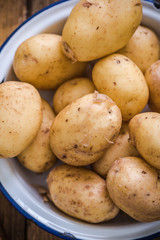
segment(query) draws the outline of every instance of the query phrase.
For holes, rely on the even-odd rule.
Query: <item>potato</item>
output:
[[[34,172],[35,172],[39,173],[44,172],[51,168],[55,163],[56,162],[56,158],[51,149],[49,139],[49,130],[51,125],[54,120],[55,116],[53,111],[50,105],[43,99],[42,100],[42,107],[43,117],[41,125],[39,130],[36,136],[29,146],[17,156],[21,164],[28,169]]]
[[[75,100],[81,97],[90,93],[93,93],[95,89],[94,85],[90,79],[86,78],[76,78],[62,84],[56,91],[53,98],[53,106],[56,113],[59,113],[62,109]]]
[[[153,221],[160,220],[160,180],[157,171],[143,160],[143,159],[135,157],[125,157],[115,161],[113,165],[109,171],[107,177],[107,186],[109,194],[115,204],[122,210],[130,216],[135,219],[142,222],[148,222]]]
[[[160,115],[159,113],[149,112],[145,112],[147,113],[142,113],[137,115],[133,118],[132,119],[129,124],[129,130],[130,138],[132,142],[133,143],[140,154],[145,160],[153,166],[158,169],[160,169],[160,119]]]
[[[52,34],[46,34],[42,33],[44,34],[39,34],[28,39],[23,42],[18,48],[15,54],[13,65],[14,70],[16,75],[19,80],[30,83],[37,88],[42,89],[54,89],[67,80],[76,77],[83,75],[86,67],[86,63],[77,63],[73,64],[69,59],[64,56],[61,49],[62,42],[62,38],[60,35]]]
[[[69,166],[64,164],[55,167],[49,174],[47,181],[50,194],[52,200],[55,205],[64,212],[71,216],[88,222],[95,223],[101,222],[112,219],[118,214],[119,210],[114,204],[110,198],[107,191],[105,180],[104,180],[92,171],[86,168],[82,167],[77,167]]]
[[[112,53],[120,49],[125,46],[133,34],[140,23],[142,16],[142,6],[140,0],[125,1],[127,0],[111,0],[113,1],[105,0],[98,1],[96,0],[81,0],[73,9],[64,26],[62,34],[63,44],[63,50],[66,55],[74,61],[89,61],[103,57]]]
[[[27,83],[18,82],[14,81],[8,81],[0,84],[0,157],[8,158],[14,157],[24,150],[32,141],[36,135],[40,127],[42,119],[41,98],[37,90],[31,85]]]
[[[132,156],[139,156],[139,154],[136,149],[131,142],[129,138],[128,123],[123,122],[120,132],[116,140],[115,139],[115,143],[108,148],[102,158],[92,164],[92,167],[94,171],[103,177],[106,178],[108,172],[115,160],[116,160],[121,157]]]
[[[150,66],[147,70],[145,74],[146,81],[149,89],[149,106],[153,112],[154,111],[155,111],[160,113],[160,96],[159,92],[160,86],[160,60],[158,60]]]
[[[119,53],[124,55],[131,59],[141,70],[144,73],[151,64],[158,60],[159,56],[159,40],[157,36],[152,30],[148,28],[143,26],[139,26],[134,34],[129,41],[125,47],[120,50],[119,49]]]
[[[119,109],[116,105],[108,96],[95,92],[95,93],[86,95],[76,100],[69,105],[64,108],[56,117],[51,127],[50,132],[50,141],[51,147],[55,155],[64,162],[68,164],[76,166],[80,166],[87,165],[94,162],[99,159],[103,155],[105,151],[116,138],[119,133],[121,125],[121,113]]]
[[[98,91],[107,95],[117,104],[121,111],[123,120],[126,121],[130,120],[133,116],[141,112],[147,103],[149,96],[149,91],[144,77],[142,73],[138,67],[127,57],[120,54],[113,54],[98,61],[95,65],[93,69],[92,75],[93,77],[93,81]]]

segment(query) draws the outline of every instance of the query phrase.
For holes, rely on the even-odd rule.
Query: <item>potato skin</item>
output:
[[[41,173],[46,171],[50,169],[55,163],[56,162],[56,158],[52,151],[50,146],[49,135],[49,130],[52,123],[54,121],[55,115],[51,107],[48,103],[48,102],[43,99],[42,100],[42,107],[43,117],[41,125],[39,130],[36,136],[29,146],[22,152],[17,156],[19,161],[20,161],[23,166],[32,171],[37,173]]]
[[[59,113],[62,109],[75,100],[81,97],[90,93],[92,93],[95,91],[95,87],[93,83],[90,79],[86,78],[75,78],[73,79],[68,81],[62,84],[56,91],[53,98],[53,106],[56,113]]]
[[[6,158],[10,158],[14,157],[24,150],[32,141],[36,135],[40,127],[42,119],[41,98],[37,90],[31,85],[27,83],[18,82],[14,81],[8,81],[0,84],[0,141],[0,156]]]
[[[110,198],[107,191],[105,180],[104,180],[92,171],[86,168],[82,167],[75,167],[63,164],[64,165],[59,165],[54,168],[49,174],[47,181],[50,194],[52,200],[55,205],[64,212],[71,216],[88,222],[95,223],[101,222],[112,219],[118,214],[119,210],[114,204]]]
[[[139,156],[139,154],[136,149],[134,145],[131,142],[129,138],[129,136],[128,123],[124,122],[123,123],[120,132],[118,136],[115,141],[115,143],[110,146],[106,151],[104,155],[99,160],[92,164],[92,169],[97,173],[103,177],[106,178],[108,172],[112,165],[113,165],[114,161],[122,157],[131,156]]]
[[[16,75],[19,80],[30,83],[39,89],[54,89],[58,87],[62,83],[69,79],[83,75],[86,67],[86,63],[77,63],[73,64],[69,59],[64,56],[61,49],[62,42],[62,38],[60,35],[52,34],[46,34],[42,33],[44,34],[39,34],[32,37],[26,40],[20,45],[16,51],[13,63],[13,67]]]
[[[109,171],[107,177],[107,186],[109,194],[113,201],[119,208],[125,212],[130,216],[135,219],[142,222],[148,222],[153,221],[160,220],[160,182],[157,171],[147,163],[143,159],[135,157],[124,157],[126,158],[121,158],[115,161],[113,165]]]
[[[160,113],[160,96],[159,92],[160,86],[160,60],[154,62],[147,70],[145,74],[145,78],[149,89],[149,106],[153,112],[154,111]]]
[[[146,27],[142,26],[138,26],[137,30],[135,32],[125,47],[120,50],[119,49],[119,53],[126,56],[132,60],[141,70],[144,74],[145,73],[148,67],[153,63],[159,59],[159,42],[158,38],[154,32],[150,29]]]
[[[120,54],[113,54],[100,60],[96,63],[93,69],[92,75],[94,84],[99,92],[108,95],[117,105],[120,109],[122,114],[123,121],[128,121],[135,115],[141,112],[147,103],[149,96],[149,91],[144,76],[140,70],[133,61],[126,57]]]
[[[64,53],[74,61],[89,61],[103,57],[112,53],[125,46],[140,23],[142,16],[142,6],[140,0],[134,0],[130,1],[122,0],[121,1],[117,0],[108,1],[104,0],[99,1],[95,0],[81,0],[73,9],[64,26],[62,34],[62,38],[64,42],[63,49]]]
[[[69,105],[64,108],[56,117],[51,127],[50,132],[50,141],[51,147],[55,155],[64,162],[71,165],[78,166],[83,166],[92,163],[97,160],[103,155],[105,151],[116,138],[120,130],[122,120],[121,117],[121,113],[119,109],[116,105],[108,96],[95,92],[95,93],[86,95],[81,98],[76,100]]]
[[[160,137],[159,139],[160,133],[160,115],[159,113],[151,112],[145,112],[147,113],[142,113],[137,115],[133,118],[132,119],[129,124],[129,132],[130,138],[132,142],[133,143],[140,154],[148,163],[158,169],[160,169]]]

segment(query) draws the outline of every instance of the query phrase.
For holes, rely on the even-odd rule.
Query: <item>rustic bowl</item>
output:
[[[98,240],[115,240],[144,239],[151,239],[160,236],[160,221],[148,223],[141,223],[134,220],[122,212],[113,220],[100,224],[92,224],[80,221],[70,217],[60,211],[50,203],[44,203],[42,196],[38,193],[37,186],[40,185],[46,187],[46,179],[48,172],[43,174],[35,174],[27,170],[19,164],[19,162],[15,159],[0,159],[0,188],[3,193],[14,206],[26,217],[32,220],[42,228],[51,233],[65,239]],[[16,49],[21,42],[30,37],[41,32],[52,33],[58,33],[60,34],[65,21],[71,10],[78,0],[64,0],[43,9],[34,15],[18,27],[9,37],[0,48],[0,83],[7,80],[16,80],[12,67],[12,62]],[[160,9],[155,7],[159,5],[154,5],[152,1],[143,1],[143,17],[142,24],[151,28],[160,36]],[[43,97],[50,101],[52,98],[53,93],[48,91],[40,91]]]

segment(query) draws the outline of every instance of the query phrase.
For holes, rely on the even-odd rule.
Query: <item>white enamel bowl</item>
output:
[[[112,221],[100,224],[90,224],[72,218],[62,213],[50,203],[44,203],[42,198],[37,191],[36,184],[41,185],[46,187],[46,177],[48,173],[37,175],[25,169],[14,159],[0,159],[0,186],[1,190],[8,199],[23,215],[37,223],[39,226],[53,234],[66,239],[101,240],[113,240],[146,239],[152,239],[155,237],[160,236],[160,221],[149,223],[140,223],[134,220],[122,213]],[[19,44],[26,39],[34,35],[42,32],[61,33],[63,25],[73,6],[79,1],[75,0],[65,1],[67,0],[61,2],[50,6],[37,13],[21,25],[5,42],[1,47],[0,52],[0,82],[7,80],[14,80],[16,79],[12,69],[12,63],[15,51]],[[160,36],[160,10],[156,9],[153,4],[145,1],[143,1],[143,24],[151,28]],[[40,92],[45,99],[51,100],[53,93],[51,92]]]

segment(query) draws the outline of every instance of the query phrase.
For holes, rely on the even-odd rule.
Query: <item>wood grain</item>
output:
[[[0,195],[0,236],[2,240],[9,240],[13,239],[18,240],[24,240],[25,238],[25,228],[26,220],[11,204],[2,194],[1,192]]]
[[[0,0],[0,46],[10,34],[10,33],[18,27],[26,18],[27,13],[26,0]]]
[[[27,240],[60,240],[61,238],[54,236],[53,235],[46,232],[41,229],[35,224],[32,222],[28,220],[27,221]]]
[[[59,2],[59,0],[38,0],[34,1],[30,0],[28,2],[28,15],[30,16],[34,14],[36,12],[47,6],[56,2]]]

